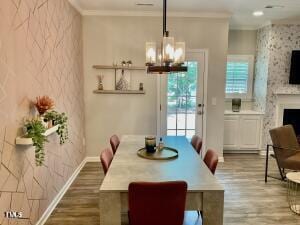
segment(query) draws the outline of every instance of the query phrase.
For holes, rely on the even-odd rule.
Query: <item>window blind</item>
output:
[[[248,88],[249,65],[249,63],[247,62],[229,62],[231,61],[227,62],[226,82],[226,93],[229,94],[239,93],[240,94],[247,94]]]

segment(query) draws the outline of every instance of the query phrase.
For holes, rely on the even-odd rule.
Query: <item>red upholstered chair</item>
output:
[[[204,161],[205,163],[212,173],[213,174],[215,174],[215,172],[218,162],[218,155],[214,150],[208,149],[204,158]]]
[[[120,140],[118,136],[117,135],[113,135],[110,139],[110,142],[113,153],[115,154],[120,143]]]
[[[202,145],[203,143],[202,138],[197,135],[194,135],[191,140],[191,144],[198,154],[200,154],[202,149]]]
[[[113,159],[113,153],[111,149],[109,148],[107,148],[101,152],[100,159],[103,169],[105,175],[106,174]]]
[[[130,225],[183,225],[184,217],[185,206],[187,187],[187,183],[183,181],[175,181],[171,182],[152,183],[146,182],[136,182],[130,183],[129,188],[129,219]]]

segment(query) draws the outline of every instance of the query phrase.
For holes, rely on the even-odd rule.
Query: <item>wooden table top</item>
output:
[[[137,151],[145,145],[145,136],[139,135],[127,135],[122,137],[121,142],[115,155],[111,165],[106,175],[100,188],[101,192],[109,191],[110,192],[127,192],[129,183],[136,181],[159,182],[181,180],[188,182],[188,192],[197,192],[213,190],[214,191],[224,191],[223,187],[222,187],[206,166],[200,157],[193,148],[185,137],[164,137],[164,145],[170,147],[177,149],[179,153],[179,157],[172,160],[160,161],[145,159],[138,156]]]

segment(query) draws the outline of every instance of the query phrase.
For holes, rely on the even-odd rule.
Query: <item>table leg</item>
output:
[[[100,192],[99,204],[100,214],[100,225],[121,225],[121,202],[120,193],[114,192]]]
[[[208,191],[203,193],[203,209],[202,213],[203,219],[203,225],[223,225],[223,220],[224,200],[224,192],[222,191]]]

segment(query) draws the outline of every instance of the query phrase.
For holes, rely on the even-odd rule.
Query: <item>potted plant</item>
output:
[[[35,105],[40,115],[43,116],[44,113],[49,110],[53,109],[54,105],[54,102],[50,97],[46,96],[40,96],[36,98],[36,100]]]
[[[36,164],[37,166],[41,166],[43,164],[44,160],[45,153],[44,152],[44,143],[47,142],[47,138],[44,135],[46,129],[43,124],[40,118],[33,118],[25,121],[24,126],[25,133],[25,137],[30,138],[32,139],[33,145],[34,147],[35,145],[35,158]]]
[[[52,121],[53,126],[58,125],[58,128],[57,133],[60,137],[60,143],[61,145],[65,143],[65,142],[68,138],[68,132],[67,121],[68,119],[65,113],[58,113],[57,111],[51,110],[53,111],[49,111],[44,114],[44,120],[48,122],[51,121]]]

